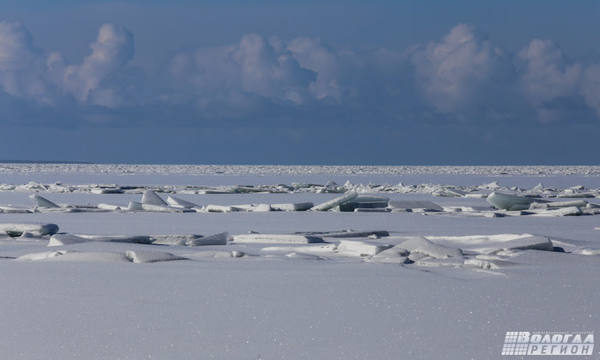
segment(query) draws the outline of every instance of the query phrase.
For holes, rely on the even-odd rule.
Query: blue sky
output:
[[[6,135],[0,145],[0,159],[159,163],[398,164],[597,164],[596,142],[600,133],[600,42],[595,38],[600,29],[600,5],[593,1],[515,1],[493,2],[471,1],[212,1],[3,1],[0,5],[0,129]]]

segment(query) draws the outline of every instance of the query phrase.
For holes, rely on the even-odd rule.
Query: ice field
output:
[[[333,167],[46,164],[0,164],[0,275],[2,320],[0,354],[9,359],[499,359],[506,331],[600,331],[598,276],[600,269],[600,167]]]

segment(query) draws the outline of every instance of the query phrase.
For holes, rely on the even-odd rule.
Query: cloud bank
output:
[[[398,121],[458,121],[476,124],[488,121],[518,121],[542,124],[600,120],[600,64],[570,61],[558,46],[549,40],[534,39],[521,49],[511,52],[495,44],[470,25],[458,24],[437,40],[400,51],[393,49],[376,49],[369,52],[335,48],[309,36],[286,39],[245,33],[236,43],[175,53],[160,74],[144,74],[131,63],[135,56],[134,35],[124,27],[106,23],[99,28],[97,37],[90,45],[90,52],[78,63],[70,63],[60,53],[37,48],[32,35],[22,23],[0,22],[0,99],[7,113],[20,113],[27,104],[40,110],[40,114],[69,114],[83,123],[92,119],[125,119],[133,115],[158,124],[169,124],[180,116],[199,127],[211,119],[245,121],[269,117],[289,119],[286,124],[313,119],[322,123],[342,118],[370,124],[388,124]]]

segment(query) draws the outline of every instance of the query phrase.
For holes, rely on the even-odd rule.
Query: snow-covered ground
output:
[[[491,210],[484,196],[497,189],[545,201],[587,201],[589,207],[599,203],[600,173],[596,167],[313,167],[72,165],[0,165],[0,205],[28,211],[0,213],[0,228],[18,228],[24,223],[58,224],[61,235],[28,233],[20,237],[0,236],[0,273],[2,321],[0,336],[0,358],[15,359],[498,359],[507,331],[600,331],[598,276],[600,269],[600,215],[544,216]],[[323,203],[349,191],[397,200],[432,201],[445,210],[432,212],[242,211],[219,213],[205,211],[205,205],[226,206],[242,204]],[[125,211],[129,202],[140,202],[141,193],[151,188],[164,199],[171,195],[198,205],[195,212]],[[100,203],[119,205],[121,210],[72,212],[72,206],[95,206]],[[35,208],[29,196],[34,193],[60,205],[56,208]],[[225,245],[202,245],[207,239]],[[105,194],[97,188],[120,190]],[[481,216],[497,213],[503,217]]]

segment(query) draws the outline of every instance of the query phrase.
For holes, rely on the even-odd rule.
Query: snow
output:
[[[597,215],[586,215],[599,198],[584,198],[590,205],[572,202],[582,200],[579,194],[596,194],[600,186],[600,171],[595,167],[308,167],[81,165],[24,165],[0,165],[0,173],[6,174],[0,195],[1,208],[34,209],[29,195],[35,193],[63,206],[53,211],[0,212],[0,232],[19,236],[0,235],[0,307],[3,311],[0,352],[7,359],[139,359],[143,358],[214,359],[401,359],[498,359],[506,331],[572,331],[600,328],[597,306],[600,296],[595,286],[600,268]],[[292,204],[329,202],[350,191],[362,196],[390,198],[389,205],[396,201],[432,202],[443,209],[435,212],[380,212],[301,211]],[[572,193],[565,206],[517,211],[492,210],[483,196],[467,196],[499,191],[537,200],[556,201],[560,194]],[[145,212],[138,200],[147,189],[168,200],[173,196],[189,203],[241,210],[226,212]],[[551,212],[580,209],[581,216],[558,216]],[[254,212],[251,205],[265,204],[278,211]],[[451,190],[464,196],[438,197],[433,193]],[[89,211],[100,204],[115,204],[110,211]],[[126,210],[128,202],[138,202],[134,212]],[[169,201],[167,205],[148,204],[170,208],[179,207]]]

